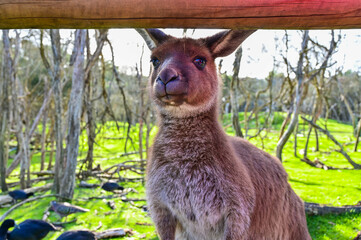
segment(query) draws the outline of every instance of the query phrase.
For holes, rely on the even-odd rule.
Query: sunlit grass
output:
[[[355,204],[361,200],[361,170],[325,170],[312,167],[301,161],[305,145],[308,126],[301,120],[297,139],[297,157],[294,156],[294,136],[291,137],[283,152],[283,164],[289,176],[289,181],[296,193],[305,201],[338,206]],[[141,206],[146,205],[146,202],[136,202],[132,203],[115,200],[117,209],[111,210],[102,199],[85,200],[89,197],[107,195],[99,188],[94,190],[76,188],[72,203],[91,210],[87,213],[77,214],[68,217],[68,221],[77,217],[76,223],[67,225],[65,230],[78,229],[95,229],[101,225],[98,232],[109,228],[118,228],[133,229],[134,235],[121,239],[156,239],[155,229],[147,213],[142,210]],[[115,157],[124,153],[127,128],[122,123],[118,130],[113,122],[108,122],[98,134],[94,148],[94,166],[100,164],[103,169],[118,163],[131,159],[139,159],[139,155],[135,154],[123,157]],[[313,239],[352,239],[361,228],[361,214],[344,214],[342,215],[308,216],[308,226]],[[323,134],[319,134],[319,151],[316,151],[316,142],[315,133],[313,130],[309,143],[308,158],[312,160],[319,159],[327,165],[340,168],[353,168],[337,150],[339,148]],[[361,151],[354,153],[352,144],[344,145],[355,140],[352,135],[352,126],[338,123],[330,119],[327,123],[327,128],[345,148],[352,159],[361,165]],[[273,119],[272,130],[266,134],[261,134],[263,141],[260,136],[249,140],[258,147],[274,155],[284,114],[276,113]],[[41,219],[52,198],[46,198],[25,205],[14,211],[8,216],[19,222],[29,218]],[[130,193],[127,197],[145,199],[145,190],[141,182],[123,182],[122,185],[127,188],[134,188],[138,193]],[[131,140],[127,141],[127,152],[137,151],[139,144],[137,127],[132,127],[130,133]],[[79,160],[85,159],[87,151],[87,139],[84,131],[80,143]],[[40,153],[34,153],[31,166],[31,171],[40,171]],[[229,134],[234,135],[230,122],[230,116],[226,114],[223,118],[225,129]],[[255,122],[254,120],[249,123],[248,137],[256,134]],[[124,172],[122,177],[140,177],[130,172]],[[49,234],[46,239],[54,240],[60,233]],[[259,115],[259,126],[263,125],[265,118],[264,114]],[[17,169],[10,181],[18,181]],[[50,216],[50,221],[56,221],[57,217],[53,212]],[[325,122],[321,120],[316,123],[325,129]],[[100,184],[99,179],[90,179],[91,182]],[[150,135],[154,137],[156,130],[155,126]],[[0,214],[4,213],[8,208],[0,209]],[[145,129],[144,131],[143,147],[145,144]],[[242,122],[244,114],[239,114]],[[46,183],[40,182],[35,185],[41,185]]]

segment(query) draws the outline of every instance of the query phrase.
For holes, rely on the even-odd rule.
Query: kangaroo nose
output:
[[[172,81],[177,80],[179,76],[177,72],[173,69],[172,68],[168,68],[163,70],[158,74],[157,81],[161,81],[162,83],[166,85],[168,82]]]

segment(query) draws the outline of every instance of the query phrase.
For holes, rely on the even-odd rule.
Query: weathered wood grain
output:
[[[236,0],[151,0],[108,0],[104,1],[94,0],[0,0],[0,28],[6,29],[13,28],[117,28],[130,27],[134,28],[147,27],[218,28],[244,28],[267,29],[314,29],[337,28],[361,28],[361,0],[355,0]]]

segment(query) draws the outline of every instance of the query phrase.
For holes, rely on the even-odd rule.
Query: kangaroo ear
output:
[[[207,47],[208,47],[214,58],[227,56],[237,49],[240,44],[249,36],[254,32],[257,30],[230,30],[228,31],[224,31],[204,39],[204,41]]]
[[[160,44],[173,37],[170,36],[166,34],[162,31],[158,29],[146,29],[147,32],[151,39],[154,41],[155,45],[155,46],[159,46]]]
[[[135,30],[138,32],[145,41],[149,49],[152,50],[158,46],[165,41],[174,37],[165,34],[165,33],[158,29],[144,29],[136,28]]]

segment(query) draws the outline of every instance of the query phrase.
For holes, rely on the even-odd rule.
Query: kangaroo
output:
[[[307,240],[311,238],[308,232],[303,202],[291,188],[288,182],[288,176],[279,160],[241,138],[228,136],[223,130],[218,116],[221,82],[216,69],[215,58],[230,55],[254,30],[234,30],[224,31],[203,39],[176,38],[156,29],[147,29],[148,36],[153,42],[151,58],[153,69],[149,82],[150,95],[157,108],[159,130],[154,141],[147,166],[146,193],[151,216],[161,240],[238,240],[242,239],[259,240]]]

